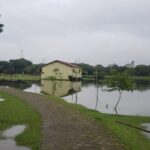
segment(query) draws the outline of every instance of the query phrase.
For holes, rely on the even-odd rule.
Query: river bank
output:
[[[42,143],[43,147],[47,147],[53,149],[63,149],[62,147],[70,149],[72,146],[77,149],[83,148],[84,149],[93,149],[92,144],[97,145],[97,149],[101,149],[101,147],[110,145],[111,148],[116,147],[115,149],[125,149],[126,146],[129,149],[136,150],[140,150],[146,147],[150,150],[150,143],[148,139],[138,130],[125,126],[120,125],[115,122],[120,121],[129,123],[140,127],[140,123],[150,123],[150,117],[129,116],[117,115],[110,115],[101,113],[91,110],[79,105],[70,104],[66,102],[60,98],[49,96],[44,96],[36,94],[33,94],[9,88],[0,88],[0,90],[5,92],[16,96],[24,100],[38,110],[42,118],[42,137],[43,135]],[[122,143],[124,145],[123,147],[118,143]],[[92,142],[86,143],[87,140]],[[48,134],[50,132],[53,134]],[[75,137],[71,139],[70,137]],[[109,147],[106,148],[109,150]]]

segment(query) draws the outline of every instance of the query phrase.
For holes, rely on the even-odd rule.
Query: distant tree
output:
[[[135,61],[130,61],[132,62],[127,64],[123,67],[126,67],[126,71],[127,69],[129,73],[133,76],[135,75],[135,69],[134,71],[135,65]]]
[[[118,101],[117,102],[115,106],[115,111],[117,115],[117,107],[121,99],[122,93],[125,91],[133,91],[133,82],[130,76],[130,73],[127,71],[121,72],[121,73],[117,71],[113,70],[113,74],[112,75],[108,80],[108,90],[106,90],[110,92],[113,91],[118,91],[119,95]]]
[[[137,65],[135,68],[135,75],[138,76],[150,76],[150,66],[144,65]]]
[[[11,65],[14,69],[14,73],[25,73],[23,72],[24,70],[24,69],[32,65],[32,62],[31,62],[27,60],[22,58],[23,59],[19,59],[11,60],[9,61]]]
[[[26,74],[30,74],[39,75],[41,74],[41,71],[43,64],[33,64],[29,66],[25,68],[24,68],[23,72]]]
[[[0,73],[4,73],[8,74],[13,73],[13,69],[9,62],[5,61],[0,61]]]
[[[83,75],[93,75],[94,71],[95,73],[95,69],[92,65],[81,63],[78,65],[81,67]]]
[[[104,67],[101,65],[97,65],[96,67],[95,65],[95,70],[94,74],[96,78],[96,80],[99,80],[97,81],[104,79],[105,77]]]

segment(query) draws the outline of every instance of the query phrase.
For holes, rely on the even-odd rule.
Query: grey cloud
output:
[[[149,17],[150,13],[150,0],[112,0],[40,0],[0,0],[0,9],[3,16],[4,17],[0,18],[5,25],[4,32],[0,38],[0,59],[2,59],[13,56],[18,56],[19,49],[24,49],[24,54],[28,59],[38,51],[38,55],[35,59],[33,56],[32,60],[38,62],[45,57],[49,61],[53,59],[62,59],[72,61],[79,57],[84,61],[94,64],[98,63],[107,64],[115,62],[115,61],[121,64],[128,62],[134,59],[138,63],[149,63],[147,56],[143,53],[149,53],[150,27],[150,21]],[[6,57],[6,51],[8,54]]]

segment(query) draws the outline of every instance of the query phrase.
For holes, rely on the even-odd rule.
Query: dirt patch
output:
[[[109,133],[105,130],[103,126],[83,116],[76,111],[65,107],[63,104],[60,104],[56,103],[45,96],[31,93],[25,92],[11,88],[4,88],[0,87],[0,91],[3,91],[15,96],[16,96],[25,101],[31,105],[40,113],[42,120],[42,139],[41,150],[122,150],[124,149],[122,145],[118,143],[114,137]]]

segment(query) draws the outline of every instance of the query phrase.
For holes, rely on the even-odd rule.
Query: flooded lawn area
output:
[[[25,130],[26,126],[24,125],[17,125],[12,127],[8,129],[7,129],[4,131],[0,132],[0,150],[31,150],[28,148],[23,146],[19,146],[16,144],[15,137],[20,134]]]
[[[6,101],[5,100],[0,94],[0,102]]]
[[[150,127],[150,123],[144,123],[140,125],[145,129],[149,131],[149,132],[142,132],[142,134],[143,134],[148,138],[150,139]]]

